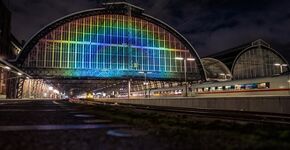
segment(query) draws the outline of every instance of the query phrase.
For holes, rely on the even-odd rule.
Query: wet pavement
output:
[[[0,144],[1,150],[8,150],[23,149],[27,150],[31,149],[52,150],[60,149],[65,150],[106,149],[147,149],[169,149],[158,138],[150,135],[144,131],[132,127],[126,124],[118,123],[100,116],[87,112],[83,109],[79,109],[76,105],[73,105],[66,101],[41,100],[33,101],[8,101],[0,100]]]

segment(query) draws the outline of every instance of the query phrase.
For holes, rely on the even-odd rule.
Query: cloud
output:
[[[289,36],[290,30],[290,2],[286,0],[279,0],[279,2],[272,0],[257,0],[253,1],[247,0],[192,0],[149,0],[145,1],[139,0],[135,0],[133,3],[145,9],[145,12],[169,24],[187,38],[196,49],[200,55],[204,56],[221,50],[230,48],[258,38],[264,39],[268,42],[283,46],[276,46],[282,49],[286,49],[290,42]],[[26,40],[43,27],[56,19],[77,11],[98,7],[102,1],[94,0],[31,0],[10,0],[9,8],[12,10],[12,25],[13,33],[20,39]]]
[[[14,0],[16,1],[10,1],[8,8],[12,11],[12,32],[20,39],[28,40],[32,35],[45,26],[51,22],[59,18],[74,12],[90,8],[92,8],[96,5],[95,2],[89,1],[84,2],[79,0],[48,0],[50,1],[42,0]]]

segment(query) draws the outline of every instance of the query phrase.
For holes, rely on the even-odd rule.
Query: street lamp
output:
[[[188,91],[187,93],[188,90],[187,89],[188,85],[187,80],[187,65],[186,61],[195,61],[195,58],[186,58],[186,55],[185,58],[181,57],[175,57],[176,60],[183,60],[184,68],[184,76],[185,80],[184,78],[185,82],[185,97],[189,96],[188,95]]]
[[[148,87],[147,78],[147,74],[151,74],[153,72],[145,71],[141,71],[137,73],[142,74],[144,74],[144,78],[145,92],[145,97],[147,97],[147,91]],[[150,94],[149,95],[150,97]]]
[[[280,67],[280,72],[282,75],[283,71],[283,67],[287,67],[289,65],[285,64],[275,63],[274,66]]]

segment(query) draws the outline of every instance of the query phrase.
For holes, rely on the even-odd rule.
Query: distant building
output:
[[[270,45],[264,41],[260,39],[257,40],[231,49],[230,49],[213,54],[206,57],[213,58],[219,60],[225,64],[230,70],[232,75],[232,79],[237,80],[242,79],[246,79],[264,77],[270,77],[274,75],[281,74],[289,71],[289,66],[287,61],[279,53],[279,52],[270,47]]]
[[[7,62],[7,60],[16,59],[16,57],[19,53],[21,50],[21,45],[17,40],[11,33],[11,14],[7,7],[5,6],[1,0],[0,1],[0,98],[5,98],[8,90],[7,88],[7,84],[8,82],[12,82],[11,77],[14,76],[12,65]]]
[[[10,49],[10,39],[11,31],[10,33],[11,27],[11,23],[10,25],[11,19],[11,14],[9,10],[7,8],[3,3],[4,2],[0,1],[0,58],[3,59],[11,59],[12,56],[13,58],[13,54],[11,50]]]
[[[10,44],[10,39],[9,41],[10,33],[10,24],[11,16],[10,12],[3,3],[4,2],[0,1],[0,59],[6,59],[9,54]],[[7,74],[2,67],[1,69],[0,67],[0,98],[4,96],[6,92],[6,78]]]

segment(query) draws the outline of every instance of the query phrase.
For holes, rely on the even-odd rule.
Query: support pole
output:
[[[187,77],[187,62],[186,64],[187,59],[185,56],[184,63],[184,70],[185,84],[185,97],[189,96],[188,95],[187,86],[188,88]]]
[[[131,91],[131,80],[132,79],[128,80],[128,100],[130,97],[131,93],[130,89]]]
[[[148,73],[144,72],[145,84],[144,82],[145,86],[145,99],[147,96],[147,91],[148,87],[146,74]]]
[[[31,94],[31,88],[30,90],[31,86],[31,79],[28,79],[28,97],[30,100]]]
[[[14,89],[13,98],[17,98],[17,90],[18,78],[16,78],[11,81],[15,80],[14,81],[16,82],[13,82],[14,86],[14,88],[13,91]]]

